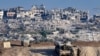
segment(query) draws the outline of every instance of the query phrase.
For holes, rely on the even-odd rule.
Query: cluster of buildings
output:
[[[19,18],[23,18],[27,17],[34,18],[36,14],[44,13],[45,11],[45,7],[42,5],[39,6],[41,7],[33,6],[32,7],[30,10],[24,10],[24,8],[19,6],[19,7],[14,8],[10,8],[6,10],[0,10],[0,18],[7,18],[14,19]]]
[[[41,17],[43,19],[70,19],[70,18],[74,19],[83,20],[87,20],[88,18],[88,10],[87,12],[85,11],[76,10],[75,8],[70,7],[62,9],[56,8],[58,9],[46,10],[44,5],[40,5],[40,6],[35,5],[33,6],[32,7],[32,8],[28,10],[26,10],[22,7],[18,6],[20,7],[10,8],[6,10],[0,10],[0,18],[2,19],[6,19],[4,18],[11,19],[22,18],[29,17],[27,18],[32,18]]]
[[[95,35],[97,34],[99,38],[99,33],[98,35],[100,28],[100,15],[94,15],[91,17],[90,18],[89,11],[86,11],[78,10],[75,8],[70,7],[62,9],[61,8],[57,8],[49,10],[46,9],[44,5],[39,5],[41,6],[33,5],[31,9],[27,10],[26,10],[22,7],[18,6],[18,7],[6,9],[0,10],[0,37],[3,37],[1,38],[0,39],[17,39],[21,40],[26,38],[28,37],[32,39],[32,38],[36,40],[37,39],[36,37],[38,37],[38,39],[41,39],[43,37],[41,33],[39,32],[44,31],[46,32],[46,38],[48,39],[55,40],[63,38],[71,38],[77,40],[75,39],[82,40],[91,41],[95,40],[96,36]],[[96,41],[99,40],[100,40],[100,39],[96,39]],[[89,37],[91,38],[86,38]]]

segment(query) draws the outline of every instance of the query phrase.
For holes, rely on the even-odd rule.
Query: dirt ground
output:
[[[93,41],[89,42],[81,41],[76,41],[78,42],[73,42],[72,45],[77,46],[89,46],[96,47],[100,47],[100,40],[99,42]]]
[[[31,43],[31,47],[28,47],[22,46],[21,41],[11,41],[10,40],[11,44],[12,47],[8,49],[4,49],[3,46],[3,42],[0,42],[0,56],[53,56],[54,54],[54,44],[49,42],[33,43]],[[53,47],[52,48],[52,46],[53,46]]]
[[[2,49],[2,53],[1,51],[0,56],[55,56],[54,48],[49,48],[49,49],[45,47],[46,48],[38,48],[36,49],[32,47],[11,47],[13,48],[6,49]]]
[[[2,43],[4,42],[0,42],[0,56],[55,56],[54,51],[54,44],[53,43],[45,42],[47,43],[43,42],[37,44],[35,43],[31,43],[31,47],[26,47],[21,45],[21,41],[9,41],[11,42],[11,46],[13,47],[6,49],[3,48],[3,44]]]
[[[99,42],[93,41],[89,42],[81,41],[76,41],[71,43],[73,44],[71,45],[78,46],[97,46],[98,47],[99,46],[100,48],[100,40]],[[54,43],[52,42],[43,42],[39,43],[31,43],[31,46],[54,46]],[[21,46],[21,41],[10,41],[12,46]],[[2,42],[0,40],[0,47],[2,47]]]
[[[0,42],[0,47],[1,45],[0,50],[0,56],[57,56],[54,51],[55,45],[54,47],[54,43],[47,42],[37,43],[39,44],[31,43],[31,47],[27,47],[21,46],[21,42],[19,41],[11,41],[11,43],[12,47],[8,49],[3,49],[2,46],[2,42]],[[77,46],[89,46],[100,47],[100,43],[99,45],[100,42],[86,42],[82,41],[78,41],[76,42],[72,42],[72,45]]]

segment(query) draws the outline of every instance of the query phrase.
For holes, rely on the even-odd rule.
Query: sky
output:
[[[39,5],[44,4],[47,10],[48,9],[59,8],[63,8],[72,7],[76,8],[80,10],[80,9],[83,10],[89,10],[91,14],[100,13],[100,0],[0,0],[0,9],[5,9],[14,7],[19,6],[21,6],[25,8],[25,9],[29,9],[33,6],[31,5]],[[94,10],[94,8],[95,8],[95,9]]]

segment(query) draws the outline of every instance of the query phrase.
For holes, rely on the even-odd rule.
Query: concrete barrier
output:
[[[4,42],[3,43],[3,48],[11,48],[11,43],[8,41]]]

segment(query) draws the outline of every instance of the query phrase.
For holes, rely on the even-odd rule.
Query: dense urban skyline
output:
[[[89,10],[92,14],[99,13],[100,11],[99,7],[100,3],[99,4],[100,0],[9,0],[11,1],[5,0],[0,0],[0,7],[1,9],[5,9],[18,6],[22,6],[26,9],[30,9],[32,5],[37,5],[44,4],[45,5],[47,9],[57,8],[61,8],[72,7],[79,9],[85,10]],[[98,9],[93,9],[96,8]]]

